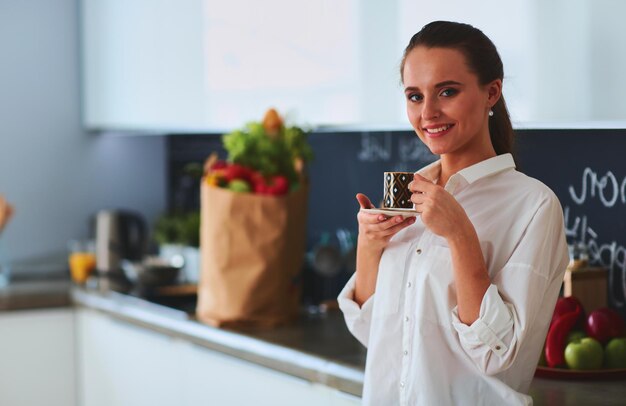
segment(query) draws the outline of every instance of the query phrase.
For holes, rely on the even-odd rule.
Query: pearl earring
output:
[[[494,113],[493,110],[490,109],[488,115],[491,117],[493,117]]]

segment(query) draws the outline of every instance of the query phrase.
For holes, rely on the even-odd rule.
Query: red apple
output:
[[[618,312],[609,308],[600,308],[590,313],[587,319],[586,329],[587,335],[594,338],[604,344],[612,338],[624,335],[626,329],[624,321]]]

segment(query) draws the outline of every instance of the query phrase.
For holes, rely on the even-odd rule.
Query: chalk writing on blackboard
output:
[[[364,132],[361,135],[361,146],[357,156],[359,160],[365,162],[388,161],[391,159],[392,151],[392,138],[389,132],[382,134],[382,137],[375,135],[377,134]]]
[[[584,204],[587,198],[593,198],[597,196],[603,205],[608,208],[612,207],[618,203],[626,204],[626,176],[620,183],[614,174],[610,171],[600,177],[591,169],[587,167],[584,169],[579,193],[571,185],[569,188],[569,192],[572,199],[576,204],[580,205]]]
[[[398,144],[398,149],[400,161],[407,162],[413,162],[434,161],[435,157],[416,135],[415,137],[407,139],[399,139]]]
[[[619,307],[626,305],[626,248],[616,241],[606,242],[591,225],[587,215],[572,216],[570,206],[564,205],[564,216],[566,236],[577,242],[582,243],[587,249],[590,263],[602,266],[612,270],[609,274],[609,284],[611,292],[622,292],[622,297],[611,296],[614,304]],[[587,167],[583,172],[581,183],[578,192],[571,184],[568,189],[571,198],[575,205],[580,206],[584,205],[587,201],[597,197],[604,207],[610,208],[619,203],[626,203],[625,189],[626,185],[626,177],[620,183],[615,175],[610,171],[599,177],[595,171]],[[621,275],[621,288],[615,289],[619,282],[618,274]]]

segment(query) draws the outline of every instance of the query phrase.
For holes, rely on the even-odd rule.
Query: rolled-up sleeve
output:
[[[513,316],[511,306],[504,303],[498,293],[496,285],[492,284],[487,290],[482,300],[478,319],[474,321],[473,325],[468,326],[461,322],[458,315],[458,308],[456,307],[452,310],[453,325],[459,335],[460,340],[464,348],[474,350],[485,346],[484,350],[489,350],[498,356],[502,356],[507,352],[509,345],[505,344],[511,342],[511,337],[513,329]]]
[[[338,297],[338,301],[339,307],[343,313],[348,329],[354,337],[366,347],[368,346],[371,322],[374,300],[374,294],[360,307],[354,300],[354,290],[356,279],[356,272],[346,284]]]
[[[532,328],[547,329],[548,316],[541,318],[541,323],[537,323],[537,318],[541,311],[550,315],[556,301],[568,261],[567,246],[565,240],[562,211],[555,197],[541,204],[525,231],[510,260],[492,279],[492,283],[484,294],[479,311],[479,317],[469,326],[459,320],[457,306],[452,311],[452,324],[458,335],[460,344],[465,352],[484,373],[491,375],[504,371],[512,365],[520,347]]]

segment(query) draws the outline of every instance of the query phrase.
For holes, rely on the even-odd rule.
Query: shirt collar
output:
[[[463,178],[469,184],[486,177],[516,167],[512,156],[509,152],[505,154],[498,155],[475,164],[461,170],[456,174],[452,176],[456,177],[457,175]],[[417,173],[434,182],[439,178],[441,171],[441,161],[437,160],[418,171]]]
[[[516,167],[512,156],[509,152],[505,154],[498,155],[475,164],[459,171],[458,174],[464,178],[469,184],[486,177]]]

